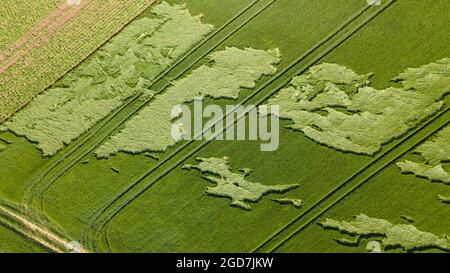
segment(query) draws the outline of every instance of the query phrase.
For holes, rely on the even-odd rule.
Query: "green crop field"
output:
[[[0,72],[0,252],[403,252],[450,252],[450,140],[449,132],[450,54],[448,30],[448,0],[382,0],[380,5],[370,5],[364,0],[176,0],[154,1],[110,1],[106,3],[84,0],[73,6],[63,1],[49,1],[44,5],[33,4],[33,16],[28,16],[24,3],[13,4],[10,0],[0,3]],[[274,149],[265,152],[269,139],[263,139],[260,126],[258,138],[252,139],[252,116],[264,120],[269,119],[272,127],[279,123]],[[181,121],[196,117],[199,100],[203,107],[226,115],[212,120],[202,116],[205,127],[187,126]],[[260,106],[259,112],[244,111],[236,114],[230,105]],[[233,130],[241,121],[248,125],[242,132]],[[215,139],[200,138],[209,134]]]
[[[21,1],[4,0],[0,5],[0,102],[2,106],[0,110],[0,121],[3,121],[29,102],[36,95],[40,93],[87,57],[113,35],[119,31],[131,20],[137,16],[154,2],[150,0],[128,1],[107,0],[102,2],[89,0],[81,1],[79,5],[70,5],[67,0],[31,1]]]

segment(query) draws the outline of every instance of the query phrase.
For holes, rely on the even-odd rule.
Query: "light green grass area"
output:
[[[5,0],[1,2],[0,15],[0,24],[1,28],[0,43],[0,52],[4,52],[12,44],[19,40],[24,35],[31,30],[36,23],[40,21],[49,13],[57,7],[60,1],[58,0],[50,0],[43,3],[38,1],[20,0]]]
[[[34,97],[42,92],[95,51],[99,47],[119,31],[129,22],[135,18],[154,1],[149,0],[140,0],[129,3],[119,0],[109,0],[101,2],[87,0],[78,5],[68,5],[66,1],[25,1],[7,1],[0,2],[0,105],[0,122],[4,121],[24,106]]]
[[[37,97],[25,108],[16,114],[1,127],[0,131],[10,131],[20,136],[25,136],[29,141],[37,143],[44,156],[52,156],[90,129],[97,123],[123,104],[129,98],[140,93],[148,92],[147,96],[152,96],[152,91],[148,89],[154,79],[212,30],[213,26],[201,23],[200,18],[192,16],[183,6],[171,6],[166,1],[154,7],[148,17],[144,17],[134,21],[93,55],[89,61],[85,62],[56,83],[54,87]]]
[[[239,169],[239,173],[233,173],[232,169],[229,165],[229,158],[225,157],[223,158],[197,158],[198,164],[196,165],[186,165],[182,168],[189,170],[199,170],[202,174],[202,178],[216,185],[216,187],[208,187],[206,193],[212,196],[229,198],[232,201],[230,205],[246,210],[251,210],[250,202],[256,203],[265,195],[272,194],[270,193],[281,194],[291,191],[298,187],[298,184],[268,186],[248,181],[245,179],[250,173],[252,169],[244,168]],[[292,200],[293,199],[280,199],[277,201],[289,203],[294,201]]]
[[[292,121],[291,129],[301,131],[308,137],[315,141],[340,151],[349,152],[359,154],[373,155],[381,150],[381,146],[402,135],[436,113],[444,107],[444,99],[450,89],[450,59],[446,58],[417,68],[409,68],[392,80],[401,83],[401,88],[389,88],[381,90],[370,87],[370,80],[371,74],[359,75],[351,70],[339,65],[326,63],[311,67],[305,75],[294,77],[289,87],[282,90],[273,98],[269,100],[268,105],[277,105],[281,108],[280,116]]]

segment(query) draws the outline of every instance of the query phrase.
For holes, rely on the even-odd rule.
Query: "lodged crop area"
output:
[[[83,0],[77,6],[64,1],[30,2],[3,0],[0,7],[0,251],[17,252],[450,252],[450,246],[450,111],[450,51],[447,31],[449,2],[445,0],[384,0],[381,5],[368,6],[366,0],[227,0],[105,1]],[[192,109],[200,98],[203,104],[227,111],[227,105],[258,106],[279,106],[279,113],[260,111],[261,116],[280,117],[279,148],[271,152],[260,151],[264,140],[244,140],[174,139],[170,132],[182,115],[172,111],[177,104]],[[226,134],[230,128],[217,125],[214,132]],[[248,112],[237,118],[247,121]]]

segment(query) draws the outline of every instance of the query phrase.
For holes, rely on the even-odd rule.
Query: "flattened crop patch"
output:
[[[443,105],[443,98],[450,90],[450,60],[449,58],[417,68],[410,68],[393,80],[402,83],[401,89],[392,87],[382,90],[378,90],[370,86],[370,80],[371,74],[359,75],[347,68],[337,64],[324,63],[313,67],[304,75],[298,76],[293,78],[289,87],[282,90],[273,98],[269,100],[268,105],[280,105],[280,117],[293,121],[289,128],[301,131],[308,137],[317,142],[338,150],[358,154],[373,155],[379,151],[383,145],[402,135],[430,116],[442,109]]]
[[[265,75],[273,75],[277,70],[274,65],[280,62],[279,50],[272,50],[266,51],[249,48],[243,49],[230,47],[213,53],[209,57],[211,65],[203,65],[191,72],[191,74],[172,83],[172,86],[158,95],[142,110],[128,121],[120,132],[113,136],[95,151],[99,158],[106,158],[119,152],[135,154],[146,152],[162,152],[176,144],[177,140],[172,138],[172,126],[174,118],[170,115],[175,106],[208,96],[214,98],[222,98],[237,99],[241,90],[245,88],[254,88],[256,81]]]
[[[206,193],[213,196],[228,198],[232,200],[231,206],[234,206],[246,210],[251,210],[251,206],[246,203],[249,202],[257,202],[265,195],[272,193],[283,194],[300,186],[296,184],[268,186],[247,181],[246,178],[250,173],[250,169],[241,169],[239,173],[235,173],[231,172],[232,168],[230,167],[228,158],[216,158],[198,158],[197,161],[201,162],[197,165],[186,165],[182,168],[189,170],[197,170],[201,172],[204,179],[217,185],[214,187],[208,187]],[[302,201],[290,199],[279,199],[278,202],[283,203],[289,203],[297,207]]]
[[[450,174],[444,169],[443,164],[446,162],[450,161],[450,125],[439,132],[435,138],[425,142],[415,149],[413,153],[418,154],[422,157],[423,161],[421,162],[415,162],[407,160],[396,163],[403,173],[412,173],[419,177],[427,178],[431,181],[438,182],[450,185]]]
[[[123,104],[128,98],[141,93],[146,93],[152,97],[152,92],[148,89],[153,79],[170,66],[178,58],[212,30],[212,26],[201,23],[200,18],[192,16],[183,6],[171,6],[165,2],[154,8],[150,17],[144,17],[133,22],[98,51],[94,55],[89,61],[85,62],[58,82],[55,86],[36,98],[25,108],[14,116],[0,127],[0,131],[10,131],[35,143],[45,156],[52,156]]]

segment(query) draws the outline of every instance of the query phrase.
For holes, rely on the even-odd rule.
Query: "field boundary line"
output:
[[[90,134],[85,137],[83,141],[76,146],[67,156],[62,156],[62,159],[53,165],[56,167],[73,154],[78,153],[78,148],[91,141],[95,141],[94,137],[99,132],[106,128],[114,118],[133,106],[138,106],[138,108],[134,110],[122,120],[108,131],[105,137],[97,141],[88,147],[88,150],[69,162],[64,166],[53,176],[50,179],[39,193],[33,195],[40,197],[45,193],[48,188],[66,172],[71,169],[74,165],[98,146],[102,142],[108,138],[114,131],[125,123],[128,119],[134,115],[153,99],[151,98],[142,102],[134,104],[144,94],[137,94],[131,102],[122,106],[120,111],[116,111],[113,115],[109,117],[107,122],[102,122],[89,130]],[[225,23],[222,27],[213,32],[200,42],[173,65],[161,73],[152,83],[152,87],[180,65],[180,63],[192,55],[196,51],[209,41],[218,35],[222,31],[238,19],[245,13],[261,1],[262,0],[256,0],[247,6],[231,19]],[[219,43],[214,44],[210,49],[188,65],[177,77],[185,73],[223,42],[221,38]],[[232,30],[232,32],[226,35],[227,38],[243,27],[260,13],[274,3],[276,0],[270,0],[270,2],[260,10],[255,14],[248,18],[236,29]],[[169,82],[159,91],[163,91],[171,83]],[[46,172],[47,174],[54,170],[54,167]],[[29,203],[28,207],[33,207],[33,203]],[[41,209],[42,205],[38,205]]]
[[[361,15],[371,7],[366,7],[357,13],[357,15],[348,20],[331,34],[314,46],[306,53],[299,58],[300,60],[295,61],[276,76],[272,77],[272,80],[268,82],[243,101],[242,103],[246,103],[264,89],[274,82],[297,64],[308,57],[312,53],[334,37],[343,29],[357,19]],[[120,204],[121,208],[110,216],[112,218],[136,198],[144,192],[150,187],[182,163],[209,143],[209,141],[206,141],[198,147],[169,167],[164,169],[166,170],[141,190],[130,200]],[[176,156],[182,150],[195,141],[191,141],[185,144],[163,161],[158,164],[142,177],[135,182],[115,200],[107,207],[103,208],[103,212],[100,212],[100,216],[96,216],[97,219],[102,215],[120,198],[124,196],[156,170],[158,169],[165,163]],[[359,26],[357,30],[350,32],[348,36],[340,40],[327,50],[325,54],[320,54],[320,56],[315,59],[314,63],[323,58],[323,56],[334,50],[336,47],[344,42],[358,30],[366,24]],[[287,81],[280,84],[280,86],[263,98],[258,104],[260,104],[277,92],[291,80],[287,78]],[[302,73],[308,69],[311,65],[311,63],[305,67],[297,73]],[[237,119],[238,120],[244,117],[246,113]],[[105,226],[110,219],[104,224],[99,224]],[[95,220],[92,226],[96,225]],[[392,0],[392,3],[397,0]],[[102,231],[98,230],[99,234]],[[224,130],[230,127],[228,126]],[[104,227],[100,227],[101,230]],[[231,112],[231,110],[227,115]]]

